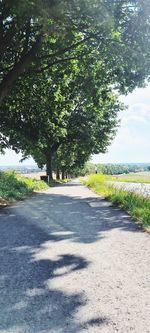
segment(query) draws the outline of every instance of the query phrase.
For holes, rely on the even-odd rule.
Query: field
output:
[[[150,170],[148,173],[148,171],[146,172],[142,172],[132,173],[121,175],[116,175],[111,177],[112,180],[122,182],[140,183],[150,183]]]
[[[29,178],[39,180],[40,180],[40,177],[46,175],[46,172],[40,171],[42,172],[38,172],[24,173],[20,175],[27,178]]]

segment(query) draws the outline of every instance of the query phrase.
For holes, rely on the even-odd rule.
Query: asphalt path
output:
[[[80,332],[101,333],[111,333],[115,332],[124,333],[150,333],[150,235],[143,232],[140,228],[126,213],[115,207],[76,181],[65,185],[58,186],[37,194],[25,201],[0,210],[0,333],[76,333]]]

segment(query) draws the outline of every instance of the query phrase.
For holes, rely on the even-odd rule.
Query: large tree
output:
[[[148,0],[136,1],[130,0],[95,0],[91,2],[91,0],[41,1],[18,1],[0,1],[1,13],[0,39],[3,52],[0,59],[1,72],[0,77],[1,123],[1,133],[2,148],[10,145],[17,150],[22,149],[26,157],[30,152],[40,164],[47,153],[46,162],[50,173],[52,156],[63,143],[62,150],[69,146],[70,137],[74,144],[71,149],[74,153],[76,160],[91,153],[100,151],[108,145],[114,128],[116,118],[115,107],[117,111],[120,107],[115,105],[115,99],[111,91],[117,91],[124,93],[131,91],[136,87],[144,83],[145,78],[149,78],[150,46],[149,34],[150,30],[149,18],[150,8]],[[89,129],[90,137],[93,141],[88,141],[89,137],[87,132],[82,131],[85,122]],[[80,119],[80,129],[76,131],[76,122]],[[89,127],[89,118],[93,116],[93,125]],[[83,134],[87,133],[86,140],[81,140]],[[92,148],[88,154],[88,147]]]
[[[2,0],[0,3],[0,43],[1,47],[0,62],[1,73],[0,76],[0,101],[3,101],[10,93],[19,78],[25,75],[31,75],[35,72],[40,72],[52,67],[56,63],[69,61],[68,59],[77,57],[86,61],[86,57],[90,54],[94,61],[102,60],[106,67],[112,70],[110,74],[114,79],[114,85],[124,91],[131,90],[136,86],[143,83],[144,79],[149,76],[150,42],[149,38],[150,32],[150,7],[149,0],[135,1],[137,0],[75,0],[35,0],[29,1],[19,0]]]
[[[7,100],[1,112],[1,124],[0,129],[7,139],[6,145],[11,147],[17,151],[21,150],[26,158],[31,154],[40,167],[46,163],[48,176],[52,177],[52,160],[59,148],[58,156],[62,156],[62,166],[66,155],[74,163],[83,164],[92,153],[104,152],[106,148],[113,136],[116,125],[116,117],[120,107],[116,96],[111,92],[111,88],[108,87],[102,77],[96,76],[97,70],[97,64],[95,71],[93,63],[89,68],[89,72],[85,72],[84,67],[80,62],[72,60],[67,68],[60,64],[52,68],[50,77],[47,72],[40,74],[36,74],[38,77],[38,85],[34,83],[36,77],[25,78],[20,81],[20,86],[16,85],[14,92]],[[69,161],[65,165],[65,169],[70,168]]]

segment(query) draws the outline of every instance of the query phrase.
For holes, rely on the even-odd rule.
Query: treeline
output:
[[[84,175],[92,174],[96,173],[100,173],[108,175],[112,175],[127,174],[133,172],[149,171],[150,170],[150,166],[147,165],[143,166],[145,165],[139,166],[141,165],[125,164],[96,164],[89,162],[87,162],[82,170],[80,170],[81,174]]]
[[[18,152],[22,152],[24,160],[32,156],[40,168],[46,165],[47,174],[51,179],[54,170],[58,178],[61,172],[64,179],[66,174],[77,174],[83,167],[92,154],[104,153],[114,137],[118,126],[117,117],[118,112],[124,108],[119,99],[119,94],[126,94],[138,86],[142,86],[149,75],[150,61],[150,47],[149,0],[144,0],[140,2],[132,0],[97,0],[93,1],[89,0],[50,1],[40,0],[26,1],[22,0],[6,1],[0,1],[0,15],[1,19],[0,30],[0,119],[0,151],[4,152],[6,148],[11,148]]]

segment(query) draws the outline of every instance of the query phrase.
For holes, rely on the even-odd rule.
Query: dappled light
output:
[[[42,255],[43,248],[45,253],[53,241],[61,241],[65,235],[61,235],[61,239],[57,236],[52,236],[47,232],[38,227],[37,225],[29,224],[26,220],[21,222],[20,220],[11,222],[11,219],[7,221],[4,214],[3,219],[0,223],[2,238],[0,238],[0,253],[1,257],[0,276],[1,291],[0,304],[0,332],[12,330],[16,332],[41,332],[41,330],[55,331],[62,329],[65,333],[71,324],[70,332],[79,332],[82,327],[90,325],[96,325],[97,321],[104,325],[106,318],[91,319],[91,321],[79,324],[74,320],[74,316],[79,307],[83,307],[86,303],[83,293],[74,293],[63,291],[65,287],[59,290],[50,285],[52,280],[87,268],[90,263],[85,260],[82,256],[77,256],[69,254],[61,255],[52,258]]]
[[[1,286],[0,309],[0,332],[10,330],[23,333],[28,332],[63,332],[75,333],[94,327],[108,325],[112,320],[108,315],[100,311],[101,300],[99,300],[99,311],[89,311],[90,304],[88,300],[93,295],[86,296],[84,285],[80,281],[86,281],[87,275],[90,268],[92,274],[93,257],[91,255],[87,256],[89,249],[88,245],[107,240],[110,233],[114,230],[120,230],[125,234],[126,232],[135,233],[139,232],[139,226],[126,215],[119,208],[107,206],[107,201],[94,194],[89,197],[90,192],[77,182],[70,184],[58,186],[43,193],[37,193],[32,199],[2,210],[0,226],[1,230],[0,245],[1,264],[0,269],[0,282]],[[108,252],[105,252],[106,264],[100,256],[102,266],[107,267],[107,262]],[[84,307],[89,312],[87,320],[85,314],[82,319],[82,312],[84,313]],[[100,289],[104,286],[98,284]],[[111,245],[111,234],[110,235],[110,247]],[[72,190],[75,195],[72,197]],[[103,269],[101,273],[103,277]]]

